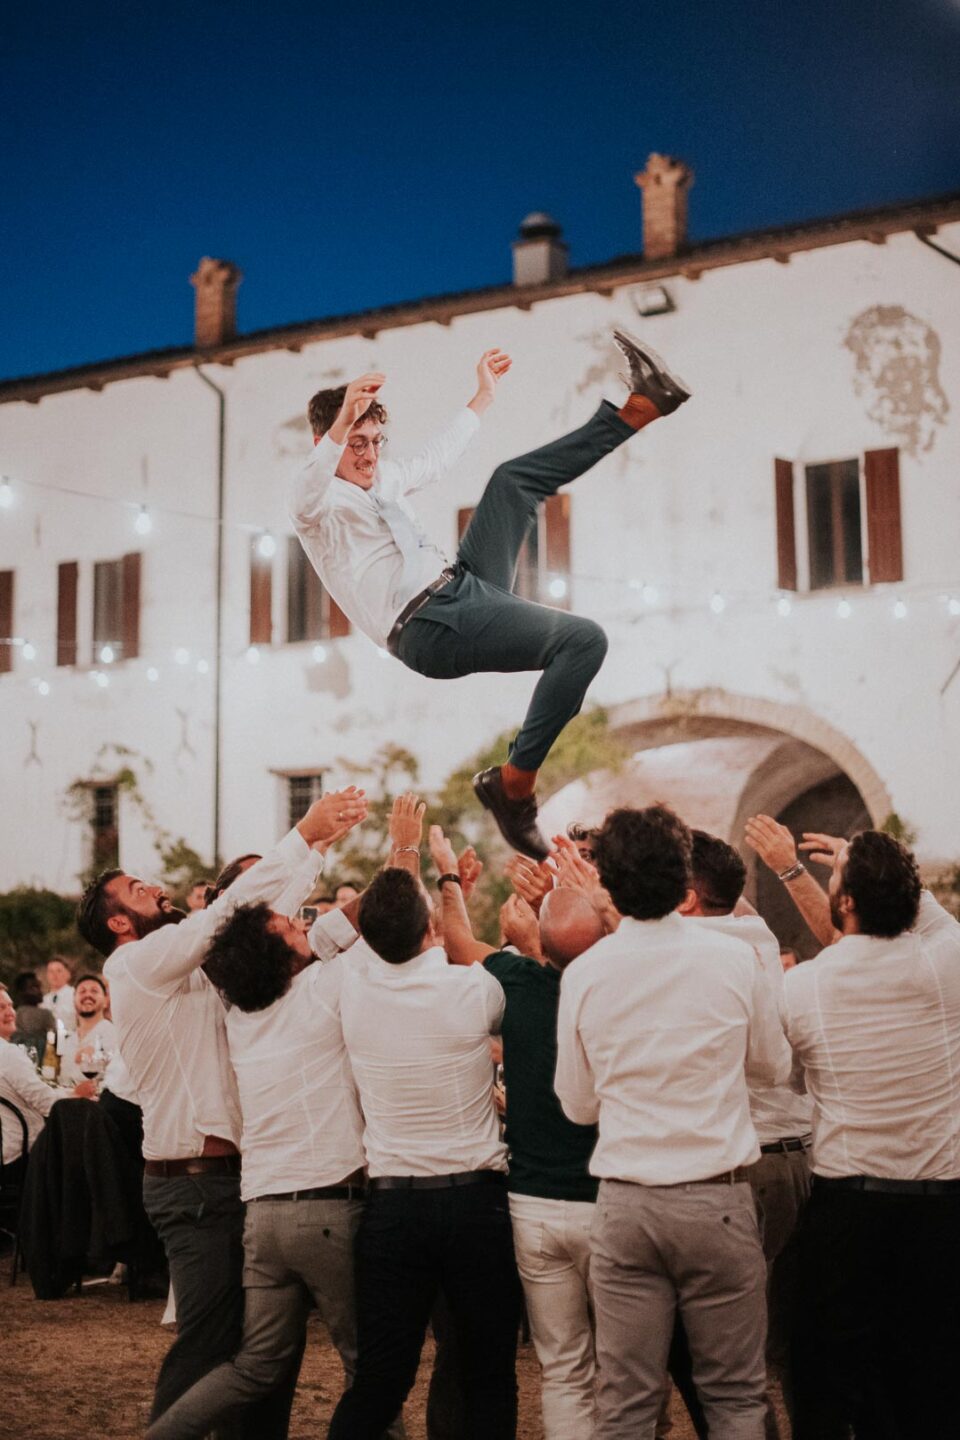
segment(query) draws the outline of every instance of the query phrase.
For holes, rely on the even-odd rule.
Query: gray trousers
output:
[[[362,1200],[273,1200],[266,1198],[249,1202],[245,1211],[243,1279],[245,1306],[242,1344],[233,1360],[210,1371],[151,1425],[148,1440],[201,1440],[215,1424],[236,1407],[246,1406],[273,1389],[301,1348],[308,1313],[314,1301],[343,1362],[347,1385],[352,1379],[356,1361],[353,1255],[354,1238],[363,1210]],[[402,1426],[389,1434],[402,1435]]]
[[[592,1238],[591,1279],[594,1294],[598,1372],[598,1418],[593,1440],[652,1440],[666,1385],[666,1370],[675,1312],[679,1307],[690,1346],[693,1375],[712,1440],[763,1440],[765,1400],[766,1271],[752,1192],[748,1184],[651,1187],[606,1180],[601,1183]]]
[[[404,664],[426,677],[446,679],[482,672],[542,671],[526,716],[510,750],[510,763],[523,770],[538,770],[559,732],[580,710],[587,689],[606,655],[607,637],[595,622],[511,595],[521,548],[536,519],[538,506],[636,433],[609,402],[603,402],[593,417],[579,429],[547,445],[499,465],[488,482],[458,551],[458,576],[431,598],[401,632],[397,653]]]
[[[798,1303],[799,1257],[797,1227],[811,1190],[811,1175],[808,1149],[764,1154],[750,1169],[750,1182],[758,1208],[767,1275],[768,1331],[766,1353],[769,1374],[779,1380],[788,1416],[793,1420],[793,1387],[790,1360],[793,1325]],[[780,1433],[771,1402],[768,1397],[765,1440],[779,1440]]]

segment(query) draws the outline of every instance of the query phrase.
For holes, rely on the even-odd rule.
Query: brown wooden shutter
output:
[[[272,561],[260,555],[258,551],[259,537],[255,536],[251,539],[250,560],[250,618],[249,641],[250,645],[269,645],[272,640]]]
[[[136,658],[139,654],[141,595],[141,555],[138,551],[122,556],[122,655],[124,659]]]
[[[866,452],[864,458],[866,486],[867,538],[869,577],[871,583],[899,582],[903,579],[902,534],[899,471],[899,453],[897,447]]]
[[[0,571],[0,673],[7,673],[13,670],[14,652],[13,643],[14,581],[14,570]]]
[[[457,530],[458,542],[462,541],[471,520],[475,511],[475,507],[464,507],[457,510]]]
[[[77,562],[65,562],[58,565],[57,613],[57,666],[71,666],[77,664],[77,603],[79,566]]]
[[[350,620],[327,592],[328,610],[328,634],[331,639],[342,638],[350,633],[351,627]]]
[[[569,608],[570,599],[571,543],[571,498],[569,494],[558,494],[548,498],[544,505],[544,563],[548,584],[551,577],[563,578],[567,583],[567,590],[562,598],[546,597],[549,603],[559,608]]]
[[[794,483],[793,465],[791,461],[777,458],[775,462],[775,487],[778,585],[780,589],[796,591],[797,587],[797,563],[793,491]]]

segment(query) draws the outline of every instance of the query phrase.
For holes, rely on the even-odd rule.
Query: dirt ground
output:
[[[122,1287],[103,1284],[61,1301],[37,1301],[23,1276],[14,1289],[7,1284],[6,1263],[0,1272],[0,1440],[118,1440],[134,1440],[143,1435],[155,1374],[171,1337],[160,1325],[162,1301],[129,1302]],[[342,1369],[323,1327],[313,1319],[292,1417],[290,1440],[321,1440],[342,1388]],[[520,1348],[518,1359],[520,1406],[519,1440],[542,1440],[539,1372],[532,1346]],[[427,1343],[416,1385],[404,1409],[408,1440],[425,1440],[424,1408],[433,1354],[431,1341]],[[693,1431],[674,1397],[674,1425],[669,1440],[692,1440]]]

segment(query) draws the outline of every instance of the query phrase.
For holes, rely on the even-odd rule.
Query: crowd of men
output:
[[[826,895],[802,862],[790,831],[764,815],[747,823],[747,842],[787,887],[824,950],[786,971],[775,937],[743,897],[747,867],[730,844],[688,827],[666,806],[613,810],[598,829],[557,838],[547,862],[514,857],[498,947],[475,938],[468,904],[482,867],[471,849],[458,856],[438,826],[428,830],[437,898],[423,884],[424,806],[409,794],[394,802],[387,860],[363,892],[331,900],[310,926],[297,915],[317,887],[326,852],[367,816],[362,790],[326,794],[272,851],[235,860],[187,916],[158,888],[117,870],[99,877],[80,902],[80,933],[106,957],[104,976],[81,979],[73,997],[79,1044],[103,1024],[106,980],[130,1099],[143,1110],[144,1204],[167,1252],[179,1330],[157,1378],[149,1440],[286,1435],[310,1308],[316,1306],[344,1363],[345,1387],[328,1430],[333,1440],[403,1435],[402,1412],[433,1320],[459,1435],[493,1440],[517,1433],[515,1355],[522,1308],[541,1367],[546,1440],[616,1440],[662,1434],[672,1376],[699,1436],[743,1440],[778,1434],[770,1382],[775,1379],[797,1440],[913,1440],[953,1433],[950,1363],[960,1339],[960,925],[922,888],[913,856],[893,837],[870,830],[848,841],[810,834],[801,847],[832,871]],[[505,1132],[495,1101],[493,1047],[499,1038],[506,1103]],[[13,1004],[0,995],[0,1041],[10,1039]],[[9,1083],[8,1045],[0,1043],[0,1094]]]

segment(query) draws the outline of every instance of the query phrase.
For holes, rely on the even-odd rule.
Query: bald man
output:
[[[539,942],[543,962],[509,950],[499,950],[474,938],[457,876],[457,857],[437,826],[431,828],[431,851],[441,879],[443,937],[448,956],[456,964],[481,963],[500,983],[507,998],[502,1027],[504,1076],[507,1099],[507,1141],[510,1153],[508,1187],[516,1259],[524,1290],[531,1334],[543,1372],[542,1400],[545,1440],[564,1440],[593,1433],[595,1353],[588,1288],[589,1238],[598,1184],[588,1173],[588,1162],[597,1140],[597,1126],[575,1124],[565,1117],[554,1092],[561,973],[568,964],[604,936],[604,923],[584,893],[561,888],[547,894],[540,911]]]

